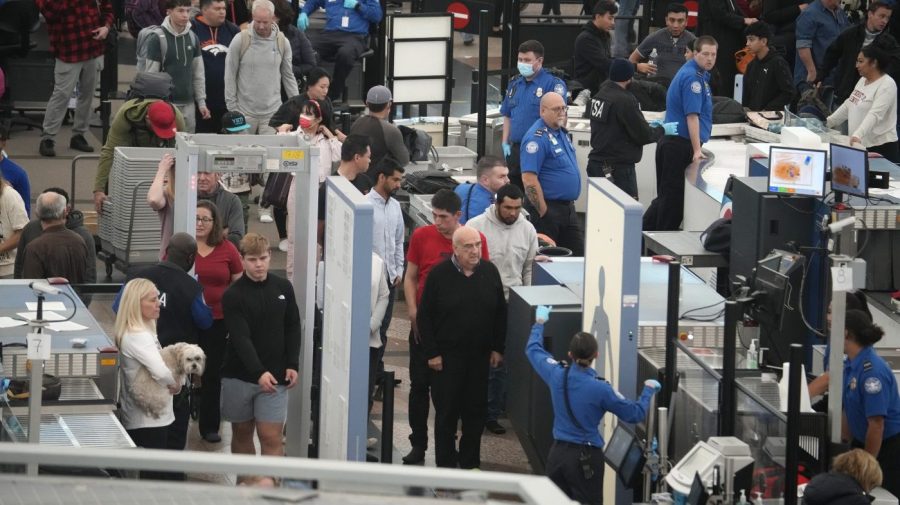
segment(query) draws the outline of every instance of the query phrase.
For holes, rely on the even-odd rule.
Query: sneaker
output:
[[[79,134],[72,137],[70,141],[70,148],[73,149],[84,152],[94,152],[94,148],[88,143],[84,136]]]
[[[288,239],[284,239],[279,242],[278,249],[283,252],[287,252],[288,250]]]
[[[408,454],[402,458],[403,463],[409,465],[420,464],[424,463],[425,455],[425,449],[417,446],[413,446]]]
[[[367,440],[367,449],[372,449],[376,447],[378,442],[378,439],[374,437],[369,437]]]
[[[202,439],[209,443],[219,443],[222,441],[221,437],[218,433],[213,432],[202,434]]]
[[[259,221],[262,223],[273,223],[274,221],[271,208],[260,208],[259,213]]]
[[[54,145],[55,147],[55,143],[52,139],[46,138],[41,140],[39,148],[39,152],[41,156],[48,157],[55,157],[56,155]]]
[[[507,429],[498,422],[499,421],[494,420],[490,420],[485,423],[485,429],[490,432],[497,435],[501,435],[506,433]]]

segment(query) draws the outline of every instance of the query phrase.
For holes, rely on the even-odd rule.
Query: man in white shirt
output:
[[[373,231],[373,250],[383,260],[387,272],[389,291],[389,301],[383,317],[380,329],[381,346],[378,350],[376,380],[379,387],[383,387],[383,375],[384,369],[383,356],[387,338],[387,333],[391,320],[396,288],[402,281],[404,265],[404,222],[399,202],[391,196],[399,189],[404,170],[397,162],[388,157],[380,162],[371,173],[375,177],[373,189],[366,195],[374,208]]]
[[[467,225],[480,231],[486,237],[491,260],[497,267],[500,273],[505,296],[508,301],[510,287],[531,284],[532,270],[538,247],[537,233],[534,226],[522,215],[523,194],[517,186],[508,184],[499,189],[496,195],[496,203],[491,205],[485,212],[469,220]],[[495,434],[502,434],[507,431],[498,421],[499,416],[503,413],[505,405],[506,383],[506,367],[501,363],[498,367],[490,369],[488,388],[488,413],[484,428]]]

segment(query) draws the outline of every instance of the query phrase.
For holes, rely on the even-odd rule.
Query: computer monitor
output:
[[[831,177],[831,187],[833,191],[864,198],[868,198],[868,188],[869,168],[867,151],[836,144],[830,144]]]
[[[827,155],[826,151],[809,149],[770,146],[768,188],[770,193],[782,194],[790,196],[803,196],[822,197],[824,193]]]
[[[641,474],[646,460],[639,440],[626,428],[622,424],[618,424],[612,436],[604,449],[604,456],[606,461],[613,469],[625,486],[631,488],[636,485]]]

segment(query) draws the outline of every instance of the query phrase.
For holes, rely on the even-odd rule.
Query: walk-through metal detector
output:
[[[176,141],[175,197],[174,208],[174,232],[186,232],[194,236],[196,230],[197,172],[219,172],[261,173],[290,172],[294,174],[295,206],[287,211],[297,217],[293,220],[294,250],[292,283],[300,312],[302,337],[300,355],[299,385],[290,391],[286,428],[287,432],[286,451],[288,456],[307,457],[311,427],[311,399],[314,313],[315,301],[318,171],[313,172],[310,167],[318,167],[319,149],[311,146],[299,136],[223,135],[178,133]]]

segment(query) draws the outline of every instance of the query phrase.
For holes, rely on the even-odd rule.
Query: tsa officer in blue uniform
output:
[[[534,324],[526,347],[526,355],[534,370],[549,387],[554,415],[553,428],[554,443],[549,454],[546,466],[547,476],[574,501],[593,505],[602,503],[604,462],[603,451],[604,441],[597,428],[605,412],[611,412],[621,420],[632,424],[644,420],[652,397],[661,387],[659,381],[647,380],[640,397],[636,402],[627,399],[596,373],[591,364],[598,356],[598,345],[594,335],[582,332],[576,333],[570,341],[568,355],[572,365],[560,364],[545,349],[543,336],[544,324],[549,318],[552,307],[540,306],[536,309]]]
[[[851,441],[852,446],[864,449],[877,458],[884,474],[883,487],[896,496],[900,496],[900,394],[896,380],[890,367],[871,347],[883,337],[883,329],[872,323],[871,319],[864,311],[850,309],[846,313],[844,351],[847,357],[844,366],[843,408],[846,421],[842,424],[844,438]]]
[[[574,148],[565,129],[567,109],[564,99],[553,91],[542,96],[540,104],[540,117],[525,134],[520,152],[522,177],[528,199],[526,206],[537,232],[547,235],[559,246],[569,248],[575,256],[584,256],[584,235],[573,204],[581,191],[581,179]]]
[[[694,58],[683,65],[676,74],[667,91],[665,123],[676,122],[678,135],[664,137],[657,146],[656,159],[657,196],[644,214],[643,227],[644,231],[674,231],[680,228],[684,210],[684,171],[688,166],[704,157],[701,151],[702,144],[709,140],[712,126],[712,93],[709,85],[710,71],[715,64],[718,44],[713,37],[701,36],[694,43]]]
[[[544,48],[542,44],[534,39],[521,43],[518,49],[518,69],[521,74],[509,82],[500,110],[504,118],[502,137],[502,149],[508,165],[510,182],[524,189],[521,177],[519,154],[523,136],[539,117],[539,108],[541,99],[547,92],[554,92],[565,98],[567,94],[567,88],[562,80],[543,70]]]

